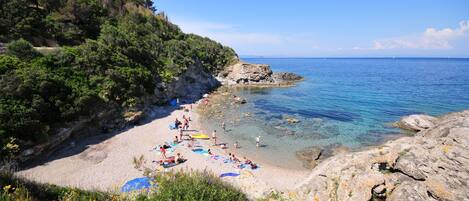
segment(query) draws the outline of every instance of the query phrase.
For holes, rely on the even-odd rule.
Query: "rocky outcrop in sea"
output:
[[[220,82],[225,85],[234,85],[243,86],[247,85],[262,86],[275,86],[290,85],[297,81],[299,81],[304,78],[293,73],[283,72],[273,72],[268,64],[253,64],[240,61],[233,65],[227,67],[217,77]]]
[[[314,168],[308,178],[298,186],[297,190],[290,193],[295,200],[348,200],[352,201],[387,200],[391,201],[410,200],[437,200],[441,201],[458,200],[469,200],[469,110],[453,113],[439,117],[421,116],[410,116],[402,118],[398,125],[411,125],[410,130],[420,130],[415,136],[403,137],[386,143],[380,146],[364,151],[340,154],[327,159]]]

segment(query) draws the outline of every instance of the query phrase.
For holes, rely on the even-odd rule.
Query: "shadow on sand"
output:
[[[105,146],[100,146],[98,145],[108,139],[125,132],[137,126],[144,125],[149,123],[157,119],[164,118],[171,115],[172,111],[184,109],[180,106],[156,106],[147,110],[146,117],[131,125],[126,126],[125,128],[112,131],[107,133],[100,131],[96,128],[90,129],[86,132],[97,134],[82,136],[73,135],[69,139],[65,140],[62,144],[44,154],[42,154],[35,158],[25,162],[26,163],[21,164],[19,170],[23,170],[32,168],[36,166],[44,165],[52,161],[84,153],[88,150],[93,151],[98,151],[105,148]],[[197,100],[190,101],[184,100],[180,102],[183,104],[194,104]],[[105,159],[107,155],[103,155],[101,160],[100,159],[99,155],[98,158],[93,158],[93,160],[99,160],[96,162],[99,162]]]

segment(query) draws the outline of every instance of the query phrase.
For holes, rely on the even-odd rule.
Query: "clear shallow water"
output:
[[[239,107],[226,106],[223,119],[230,130],[221,135],[231,143],[238,140],[243,148],[238,152],[282,166],[301,166],[294,156],[294,152],[310,146],[327,147],[333,145],[341,145],[354,149],[381,143],[386,139],[401,132],[397,129],[390,127],[389,123],[398,120],[401,116],[417,113],[437,115],[469,108],[469,59],[267,59],[243,59],[248,62],[269,64],[274,71],[284,71],[293,72],[305,77],[305,81],[298,83],[296,87],[284,88],[254,89],[237,89],[234,93],[247,99],[248,103]],[[209,117],[204,119],[211,129],[219,129],[222,120]],[[255,149],[255,138],[259,134],[266,146],[260,149]],[[285,117],[292,117],[301,121],[296,124],[290,124],[285,121]]]

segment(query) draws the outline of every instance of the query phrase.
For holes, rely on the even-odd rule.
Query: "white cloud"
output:
[[[245,33],[237,30],[237,26],[233,25],[217,23],[196,21],[176,21],[175,23],[179,25],[182,30],[187,33],[192,33],[204,36],[213,39],[222,43],[226,45],[243,44],[266,44],[279,43],[281,40],[280,36],[272,34],[261,33],[251,32]]]
[[[458,28],[453,29],[449,28],[445,28],[440,30],[433,28],[427,28],[423,33],[407,36],[392,38],[377,40],[373,42],[373,46],[371,49],[381,50],[392,49],[452,49],[453,45],[452,43],[456,40],[467,36],[466,32],[469,30],[469,20],[467,21],[461,21]]]
[[[240,27],[236,25],[217,23],[200,21],[175,19],[177,20],[171,20],[180,27],[185,33],[192,33],[211,38],[225,45],[235,48],[238,53],[244,55],[287,55],[291,56],[304,55],[308,55],[310,51],[316,50],[319,48],[310,33],[274,33],[249,31],[245,31]]]

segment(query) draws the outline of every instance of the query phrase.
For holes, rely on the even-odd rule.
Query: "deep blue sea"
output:
[[[401,116],[418,113],[437,115],[460,110],[469,109],[469,59],[420,59],[416,58],[384,59],[309,59],[283,58],[279,59],[261,58],[244,58],[243,60],[252,63],[268,63],[274,71],[284,71],[293,72],[302,76],[306,79],[293,87],[285,88],[253,89],[238,89],[235,93],[247,99],[248,103],[237,109],[227,110],[225,116],[242,119],[232,123],[230,130],[223,134],[229,142],[238,141],[244,148],[240,149],[241,154],[252,155],[257,158],[261,158],[271,163],[284,164],[278,161],[293,161],[295,151],[311,146],[327,147],[340,145],[355,149],[378,144],[401,133],[400,129],[391,128],[390,123],[398,120]],[[260,135],[266,146],[261,149],[255,149],[254,138]],[[289,124],[284,120],[289,117],[301,120],[296,124]],[[245,113],[249,113],[249,118],[241,118]],[[292,166],[299,165],[296,160]]]

